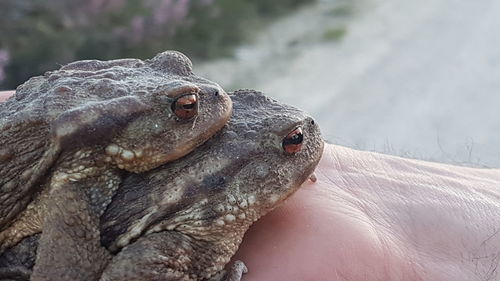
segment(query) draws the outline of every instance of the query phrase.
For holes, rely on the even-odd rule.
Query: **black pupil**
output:
[[[301,133],[297,133],[295,134],[289,138],[287,138],[285,139],[283,144],[286,145],[294,144],[293,145],[301,144],[303,140],[303,134]]]
[[[183,109],[190,110],[194,108],[195,104],[193,103],[189,104],[183,104],[182,107]]]

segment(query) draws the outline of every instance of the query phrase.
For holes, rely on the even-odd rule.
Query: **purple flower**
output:
[[[145,21],[144,17],[140,16],[136,16],[132,18],[131,23],[130,29],[130,33],[129,37],[131,41],[136,43],[142,40],[145,29]]]
[[[0,49],[0,81],[3,81],[5,78],[5,71],[4,69],[5,67],[8,63],[10,58],[9,55],[8,51],[4,49]]]
[[[187,15],[189,10],[190,2],[189,0],[178,0],[172,8],[172,18],[173,18],[175,22],[180,22],[184,19],[185,19]]]
[[[158,3],[158,1],[154,1],[157,3],[152,3],[152,8],[154,12],[153,16],[154,22],[154,23],[159,25],[164,24],[168,22],[171,15],[171,12],[173,4],[173,0],[163,0]]]

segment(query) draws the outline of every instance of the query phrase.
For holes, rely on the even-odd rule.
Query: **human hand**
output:
[[[308,182],[284,204],[252,226],[235,258],[243,260],[249,268],[249,273],[244,276],[244,281],[259,280],[315,281],[326,280],[372,281],[427,280],[454,281],[497,280],[496,270],[500,257],[500,169],[474,169],[406,159],[375,153],[358,151],[333,145],[326,145],[322,161],[316,171],[318,179],[316,183]],[[0,101],[13,93],[0,91]]]
[[[7,98],[15,93],[15,91],[0,91],[0,102],[2,102],[6,100]]]
[[[370,152],[365,152],[328,144],[316,172],[318,180],[315,184],[308,182],[283,205],[261,219],[247,233],[236,257],[247,264],[249,272],[242,280],[333,281],[399,281],[403,280],[458,281],[500,280],[496,270],[500,259],[500,169],[475,169],[407,159]]]

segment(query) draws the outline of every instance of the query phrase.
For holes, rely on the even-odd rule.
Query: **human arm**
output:
[[[500,169],[475,169],[421,161],[362,151],[334,145],[326,145],[322,160],[316,171],[318,179],[316,183],[307,183],[283,205],[256,223],[247,234],[236,258],[246,261],[249,271],[244,280],[286,280],[290,281],[309,280],[389,281],[394,280],[433,280],[452,281],[498,280],[496,269],[500,260]]]
[[[15,93],[15,91],[0,91],[0,102],[3,102],[4,101],[9,97]]]

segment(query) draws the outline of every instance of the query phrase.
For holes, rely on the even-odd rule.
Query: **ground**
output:
[[[323,0],[278,20],[255,37],[254,43],[238,48],[234,59],[225,59],[209,63],[195,69],[199,73],[221,84],[228,89],[242,88],[257,88],[278,99],[311,112],[319,123],[326,139],[331,142],[358,148],[423,159],[477,167],[500,167],[500,119],[497,112],[500,107],[500,52],[498,31],[500,27],[500,2],[493,0],[463,1],[455,0],[357,0],[347,1]]]

